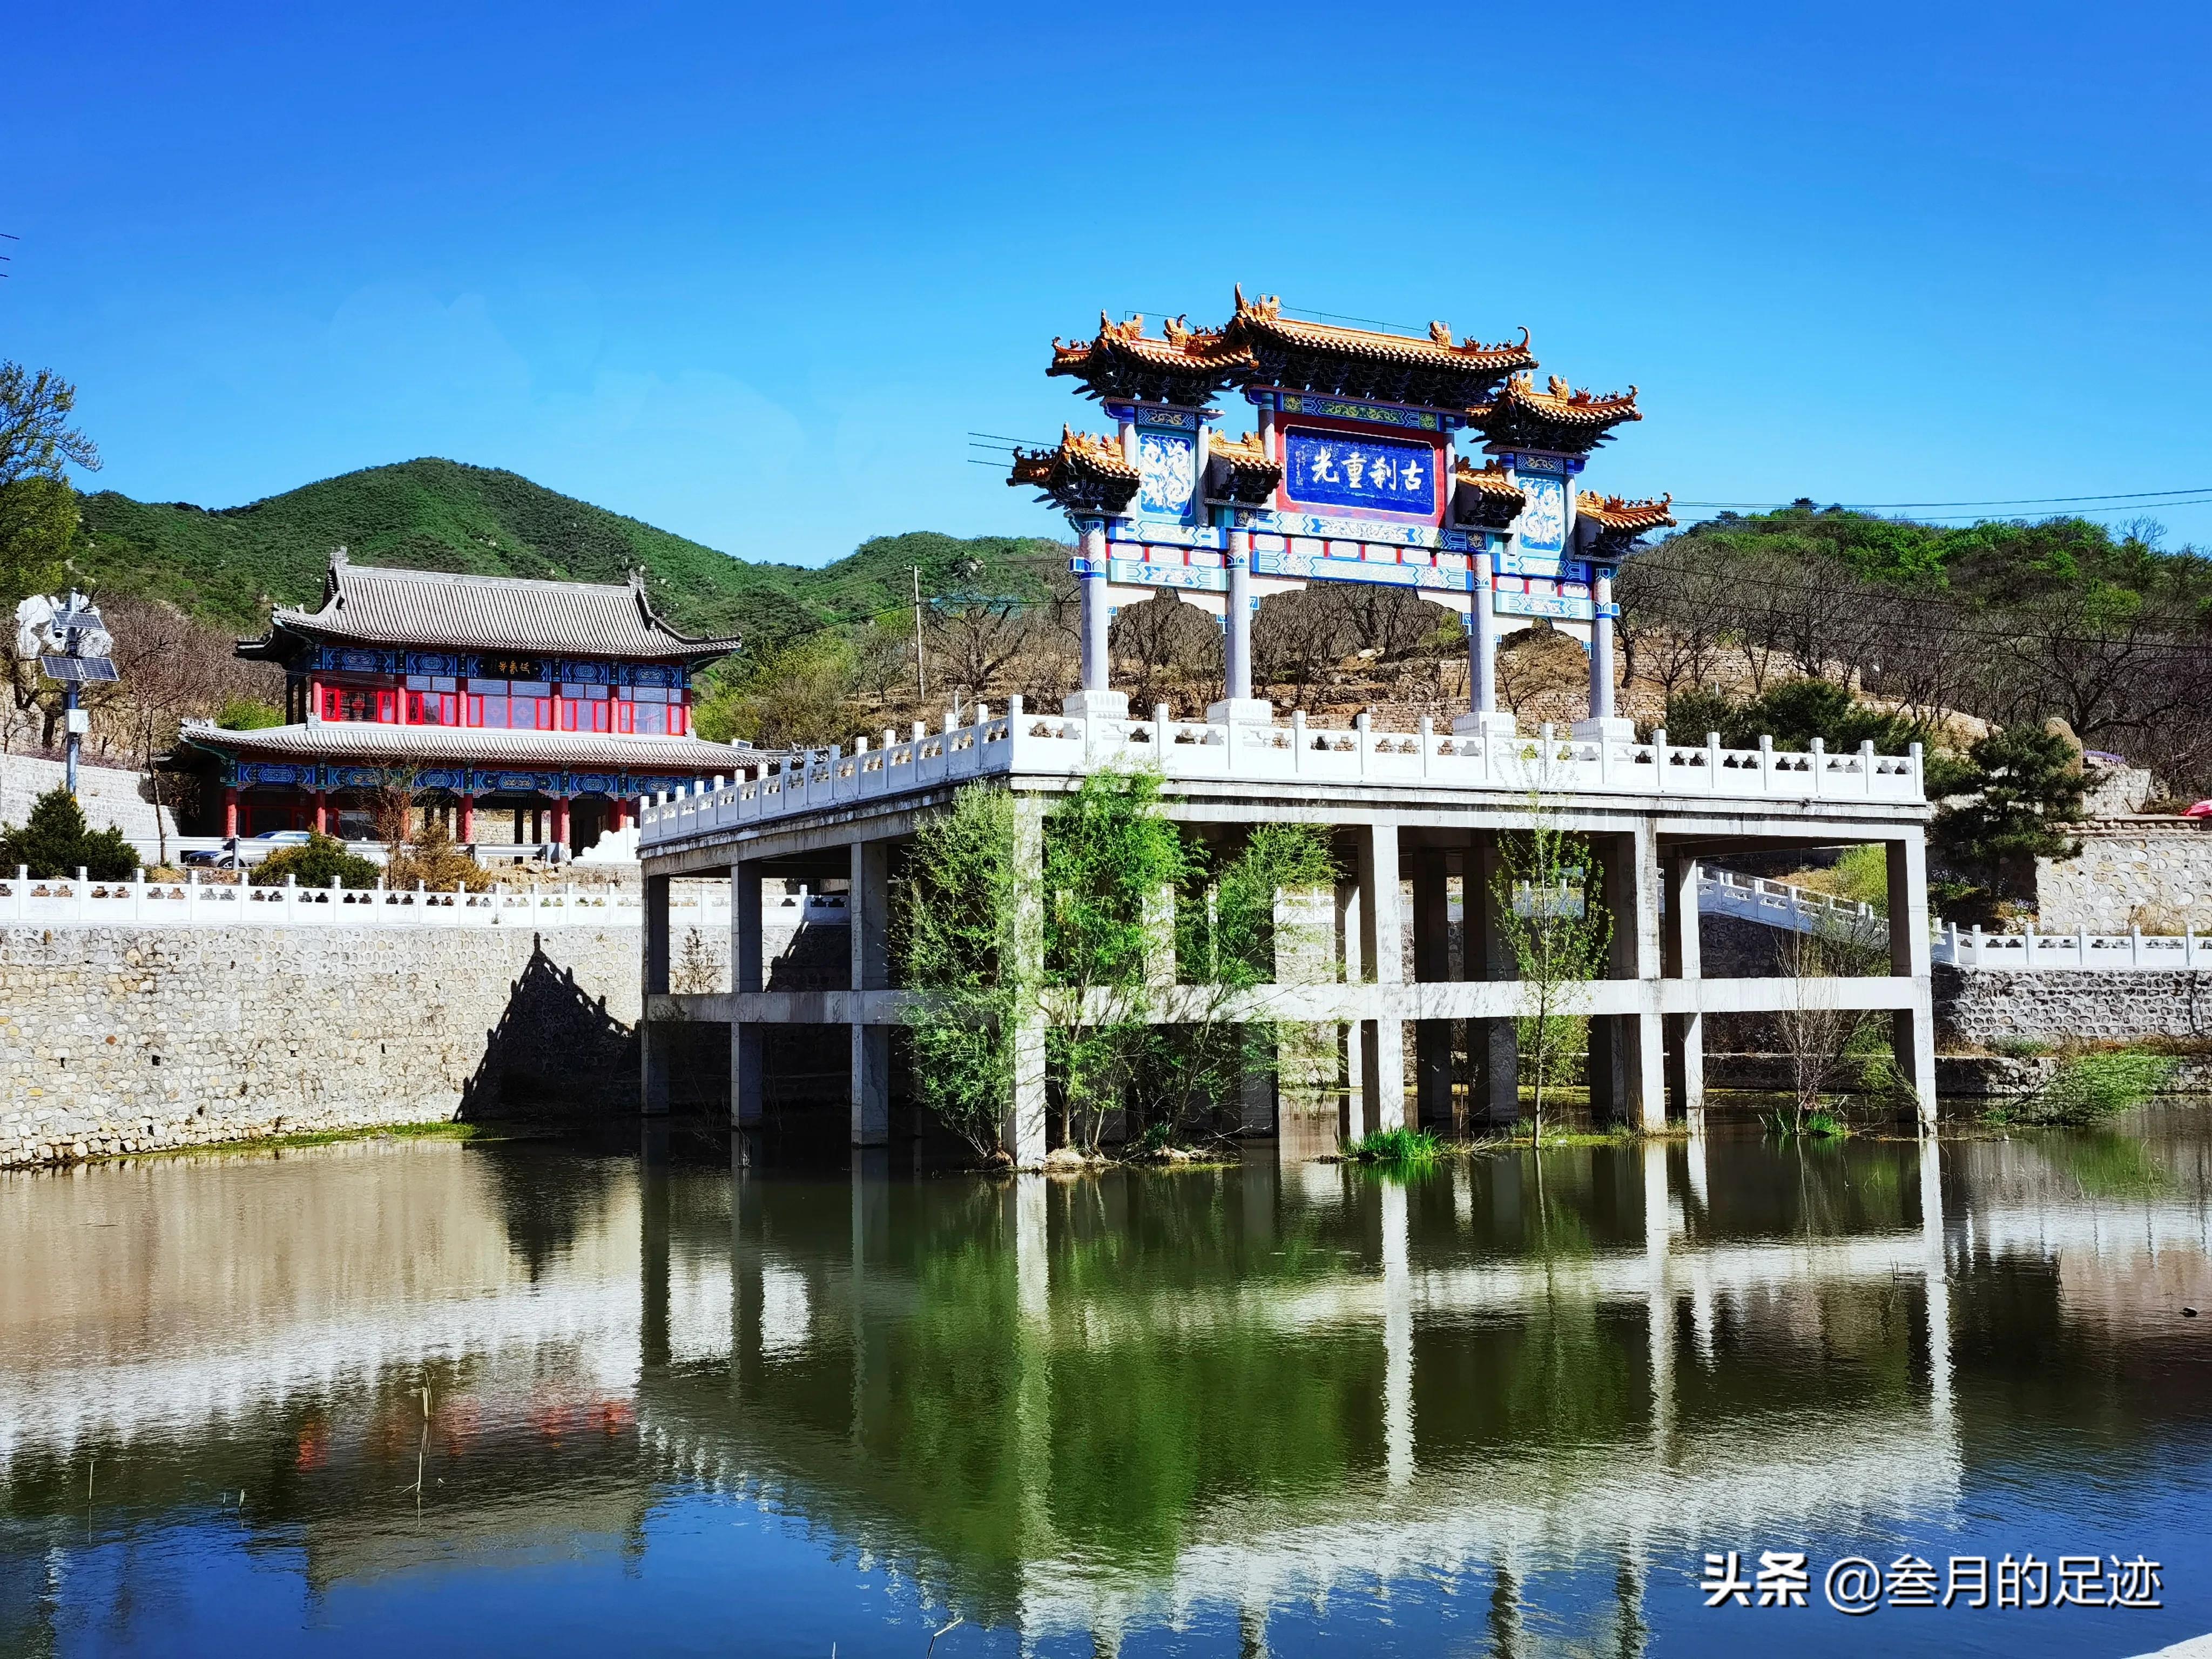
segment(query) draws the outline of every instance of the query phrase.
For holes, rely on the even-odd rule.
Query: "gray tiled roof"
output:
[[[272,614],[272,626],[331,640],[453,650],[490,650],[671,661],[694,661],[717,657],[738,648],[738,638],[697,640],[675,631],[653,613],[637,576],[623,586],[509,578],[352,565],[339,549],[331,556],[322,605],[313,611],[279,607]]]
[[[205,749],[300,760],[350,760],[370,763],[470,763],[492,767],[606,770],[696,775],[733,775],[741,763],[762,764],[774,757],[761,751],[683,737],[520,731],[358,722],[313,722],[239,732],[189,720],[179,732],[180,742]]]

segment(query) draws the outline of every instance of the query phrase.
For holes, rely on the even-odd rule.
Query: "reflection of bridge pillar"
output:
[[[732,1137],[730,1272],[732,1279],[730,1383],[732,1397],[742,1395],[744,1381],[757,1375],[763,1345],[764,1286],[759,1251],[747,1237],[751,1220],[749,1212],[759,1201],[759,1188],[750,1174],[750,1158],[740,1135]]]
[[[1409,1484],[1414,1473],[1413,1363],[1408,1237],[1408,1191],[1402,1182],[1387,1181],[1381,1184],[1381,1254],[1383,1273],[1386,1364],[1383,1409],[1388,1479],[1392,1486]]]
[[[1671,1224],[1667,1170],[1668,1146],[1663,1141],[1647,1142],[1642,1149],[1650,1382],[1654,1456],[1664,1461],[1671,1453],[1674,1416],[1673,1298],[1668,1279]]]
[[[1643,1613],[1648,1575],[1646,1565],[1638,1551],[1625,1552],[1617,1565],[1615,1588],[1615,1653],[1619,1659],[1639,1659],[1647,1650],[1650,1630]]]
[[[1922,1136],[1919,1147],[1918,1181],[1932,1417],[1940,1426],[1948,1427],[1953,1417],[1953,1370],[1947,1258],[1943,1218],[1940,1144],[1933,1133]]]
[[[1493,1585],[1489,1605],[1490,1651],[1494,1659],[1517,1659],[1522,1650],[1522,1589],[1519,1572],[1503,1561],[1493,1565]]]
[[[880,1149],[856,1149],[852,1155],[850,1179],[850,1275],[848,1294],[852,1348],[851,1413],[850,1433],[855,1446],[863,1443],[869,1379],[868,1328],[866,1316],[870,1255],[881,1251],[890,1237],[888,1154]]]
[[[665,1119],[643,1126],[638,1169],[641,1224],[641,1283],[640,1359],[642,1369],[665,1368],[671,1358],[669,1299],[670,1285],[670,1181],[668,1131]]]
[[[1024,1321],[1042,1322],[1048,1314],[1049,1300],[1048,1213],[1049,1187],[1045,1178],[1031,1176],[1014,1180],[1004,1189],[1007,1224],[1012,1240],[1018,1291],[1018,1304]]]

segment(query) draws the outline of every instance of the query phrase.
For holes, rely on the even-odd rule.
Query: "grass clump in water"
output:
[[[1370,1133],[1350,1143],[1344,1151],[1346,1158],[1358,1162],[1405,1166],[1434,1162],[1440,1155],[1443,1145],[1433,1133],[1422,1129],[1399,1127]]]
[[[1809,1140],[1841,1140],[1854,1133],[1847,1119],[1840,1113],[1822,1107],[1800,1113],[1786,1108],[1777,1108],[1761,1115],[1767,1129],[1784,1140],[1796,1137]]]
[[[2153,1097],[2170,1084],[2178,1065],[2172,1057],[2136,1048],[2077,1054],[2065,1060],[2050,1081],[2031,1097],[1990,1109],[1990,1121],[2026,1126],[2097,1124]]]

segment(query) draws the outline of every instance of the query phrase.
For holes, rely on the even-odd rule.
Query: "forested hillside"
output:
[[[1647,548],[1625,567],[1620,587],[1628,666],[1663,699],[1705,687],[1753,691],[1787,678],[1832,678],[1888,702],[1923,727],[1954,709],[2002,726],[2063,719],[2083,744],[2154,766],[2175,787],[2212,783],[2212,562],[2191,549],[2166,550],[2153,524],[2112,528],[2080,518],[1943,527],[1805,504],[1753,517],[1723,515]]]
[[[941,592],[969,574],[1033,562],[1052,544],[1011,538],[958,538],[926,532],[872,539],[847,557],[819,569],[747,561],[548,489],[513,473],[429,458],[344,474],[241,507],[210,510],[186,503],[146,503],[109,491],[85,497],[74,564],[105,592],[164,599],[210,626],[245,633],[264,624],[269,603],[310,603],[319,592],[330,548],[344,544],[358,562],[493,574],[620,582],[632,568],[643,568],[654,600],[678,625],[699,634],[738,634],[763,653],[826,625],[856,624],[908,599],[915,565],[920,565],[925,592]]]

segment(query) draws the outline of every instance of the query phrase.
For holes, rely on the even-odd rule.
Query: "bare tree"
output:
[[[1777,1025],[1791,1068],[1795,1129],[1800,1133],[1824,1093],[1832,1092],[1855,1047],[1882,1017],[1877,1011],[1841,1006],[1835,981],[1887,971],[1888,949],[1872,916],[1844,920],[1822,915],[1811,931],[1784,931],[1777,946],[1780,970],[1790,988],[1790,1001],[1778,1012]]]
[[[1343,653],[1340,647],[1340,620],[1322,590],[1309,588],[1268,596],[1259,607],[1251,629],[1255,676],[1273,688],[1288,689],[1293,707],[1310,708],[1310,693],[1324,680]]]
[[[1140,708],[1209,690],[1205,682],[1220,683],[1222,652],[1221,630],[1212,617],[1195,605],[1182,603],[1170,589],[1146,601],[1123,608],[1113,623],[1111,642],[1118,666],[1117,683],[1129,686],[1134,703]]]
[[[975,597],[939,600],[926,615],[930,653],[946,684],[975,697],[987,694],[1024,646],[1026,630],[1022,600],[1008,596],[988,598]]]

